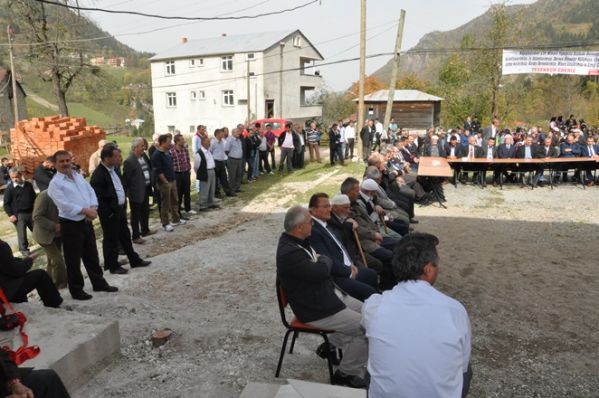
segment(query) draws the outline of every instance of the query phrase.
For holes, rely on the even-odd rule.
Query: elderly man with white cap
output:
[[[367,178],[362,181],[360,188],[360,193],[356,200],[358,204],[364,208],[372,220],[379,226],[381,234],[397,239],[409,232],[409,225],[401,222],[400,220],[396,220],[386,214],[384,209],[377,203],[377,194],[379,186],[373,179]]]

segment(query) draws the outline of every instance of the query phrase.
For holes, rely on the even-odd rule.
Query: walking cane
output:
[[[379,217],[382,224],[383,224],[385,233],[388,234],[388,229],[386,225],[384,220],[383,215],[379,214]]]
[[[368,268],[368,264],[363,250],[361,244],[356,230],[354,228],[353,230],[354,238],[358,249],[362,260],[365,267]]]

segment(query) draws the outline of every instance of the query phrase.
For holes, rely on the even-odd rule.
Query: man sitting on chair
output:
[[[331,343],[343,350],[343,357],[334,376],[334,383],[357,388],[365,388],[367,384],[364,371],[367,359],[367,342],[360,324],[362,303],[336,288],[331,279],[331,270],[334,263],[327,257],[316,253],[307,240],[312,231],[312,219],[309,212],[301,206],[294,206],[287,211],[284,221],[284,232],[279,239],[276,257],[277,277],[292,309],[298,320],[317,328],[335,330],[331,337]]]
[[[309,205],[309,210],[313,220],[312,233],[309,239],[310,245],[320,254],[325,255],[331,259],[333,263],[331,274],[334,283],[341,289],[362,302],[373,294],[377,292],[378,279],[375,271],[353,261],[348,250],[342,242],[342,238],[340,234],[331,227],[328,222],[331,218],[331,205],[327,193],[316,193],[310,198]]]

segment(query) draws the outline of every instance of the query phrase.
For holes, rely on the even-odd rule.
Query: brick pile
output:
[[[80,165],[84,171],[88,172],[88,161],[90,157],[98,148],[97,144],[99,140],[105,139],[107,133],[95,126],[87,126],[85,118],[50,116],[51,117],[35,118],[18,122],[17,127],[11,129],[11,154],[16,164],[21,165],[30,177],[33,173],[35,168],[44,160],[59,150],[66,150],[71,152],[76,158],[75,162]]]

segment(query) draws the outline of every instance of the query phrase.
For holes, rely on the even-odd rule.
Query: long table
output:
[[[464,171],[480,172],[487,171],[494,171],[503,172],[507,171],[522,172],[530,172],[538,170],[541,166],[544,170],[549,170],[551,174],[551,186],[553,189],[553,173],[567,171],[573,169],[587,171],[592,171],[599,168],[599,157],[591,158],[550,158],[518,159],[514,158],[506,159],[489,159],[483,158],[469,159],[459,158],[446,160],[453,169],[454,184],[457,188],[457,179],[459,172]],[[502,176],[500,173],[500,183],[502,186]],[[582,185],[584,186],[583,179],[581,178]],[[531,184],[533,188],[535,184]]]

